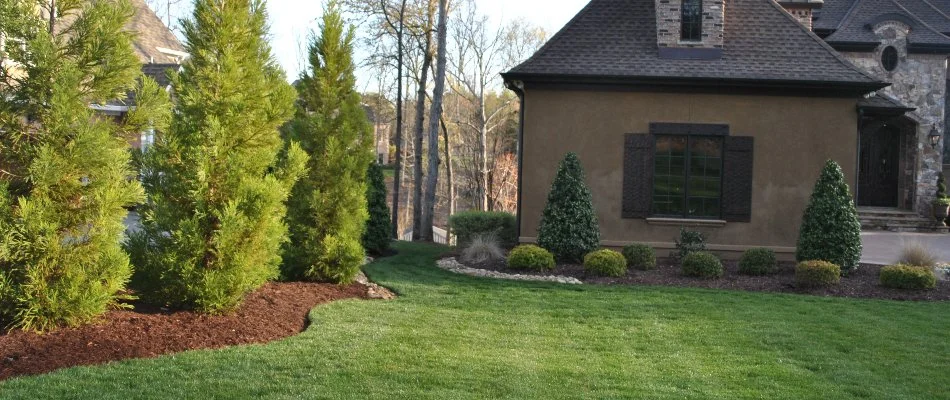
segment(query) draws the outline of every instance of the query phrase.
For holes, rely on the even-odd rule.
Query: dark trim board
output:
[[[542,75],[506,73],[501,75],[510,88],[515,81],[521,81],[526,89],[577,91],[660,92],[684,93],[739,94],[815,97],[859,97],[891,85],[885,82],[863,83],[778,80],[756,80],[734,79],[648,77],[561,75]]]
[[[649,123],[649,133],[655,135],[659,134],[666,135],[687,135],[710,136],[728,136],[730,131],[729,125],[725,124],[680,123]]]

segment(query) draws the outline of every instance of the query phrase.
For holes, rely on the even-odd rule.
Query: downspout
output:
[[[516,93],[519,99],[520,106],[519,113],[519,121],[517,147],[517,163],[518,167],[517,178],[516,224],[516,240],[520,243],[522,235],[522,211],[523,165],[523,148],[524,132],[525,110],[525,101],[524,82],[520,81],[506,81],[504,86]]]

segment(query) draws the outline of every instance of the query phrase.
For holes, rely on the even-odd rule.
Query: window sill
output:
[[[675,218],[647,218],[646,220],[648,224],[662,226],[678,226],[701,227],[723,227],[728,223],[724,220],[691,219]]]

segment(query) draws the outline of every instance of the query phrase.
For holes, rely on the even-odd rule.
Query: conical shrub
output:
[[[856,268],[860,260],[862,250],[861,235],[861,227],[853,199],[840,166],[834,160],[828,160],[815,186],[811,197],[803,216],[797,247],[796,255],[797,261],[822,260],[841,266],[844,271]]]
[[[591,194],[584,181],[584,174],[578,155],[569,152],[561,162],[540,221],[538,240],[540,246],[552,252],[561,261],[581,262],[586,254],[598,248],[600,243],[600,235],[597,217],[593,207]]]

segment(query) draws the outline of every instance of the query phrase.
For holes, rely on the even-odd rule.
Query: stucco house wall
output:
[[[650,122],[707,123],[728,124],[733,136],[754,136],[752,219],[749,223],[730,222],[721,227],[691,226],[707,235],[710,250],[734,258],[744,249],[760,246],[772,247],[786,260],[793,256],[802,214],[820,170],[827,159],[833,159],[841,165],[849,182],[855,181],[857,138],[856,100],[852,98],[783,97],[779,96],[602,91],[570,91],[527,88],[524,95],[521,242],[536,242],[539,220],[559,162],[568,151],[576,152],[582,161],[599,220],[603,245],[615,248],[633,242],[645,242],[659,249],[659,255],[665,256],[680,228],[689,224],[658,225],[643,219],[625,219],[621,217],[622,203],[624,136],[629,133],[648,133]]]

